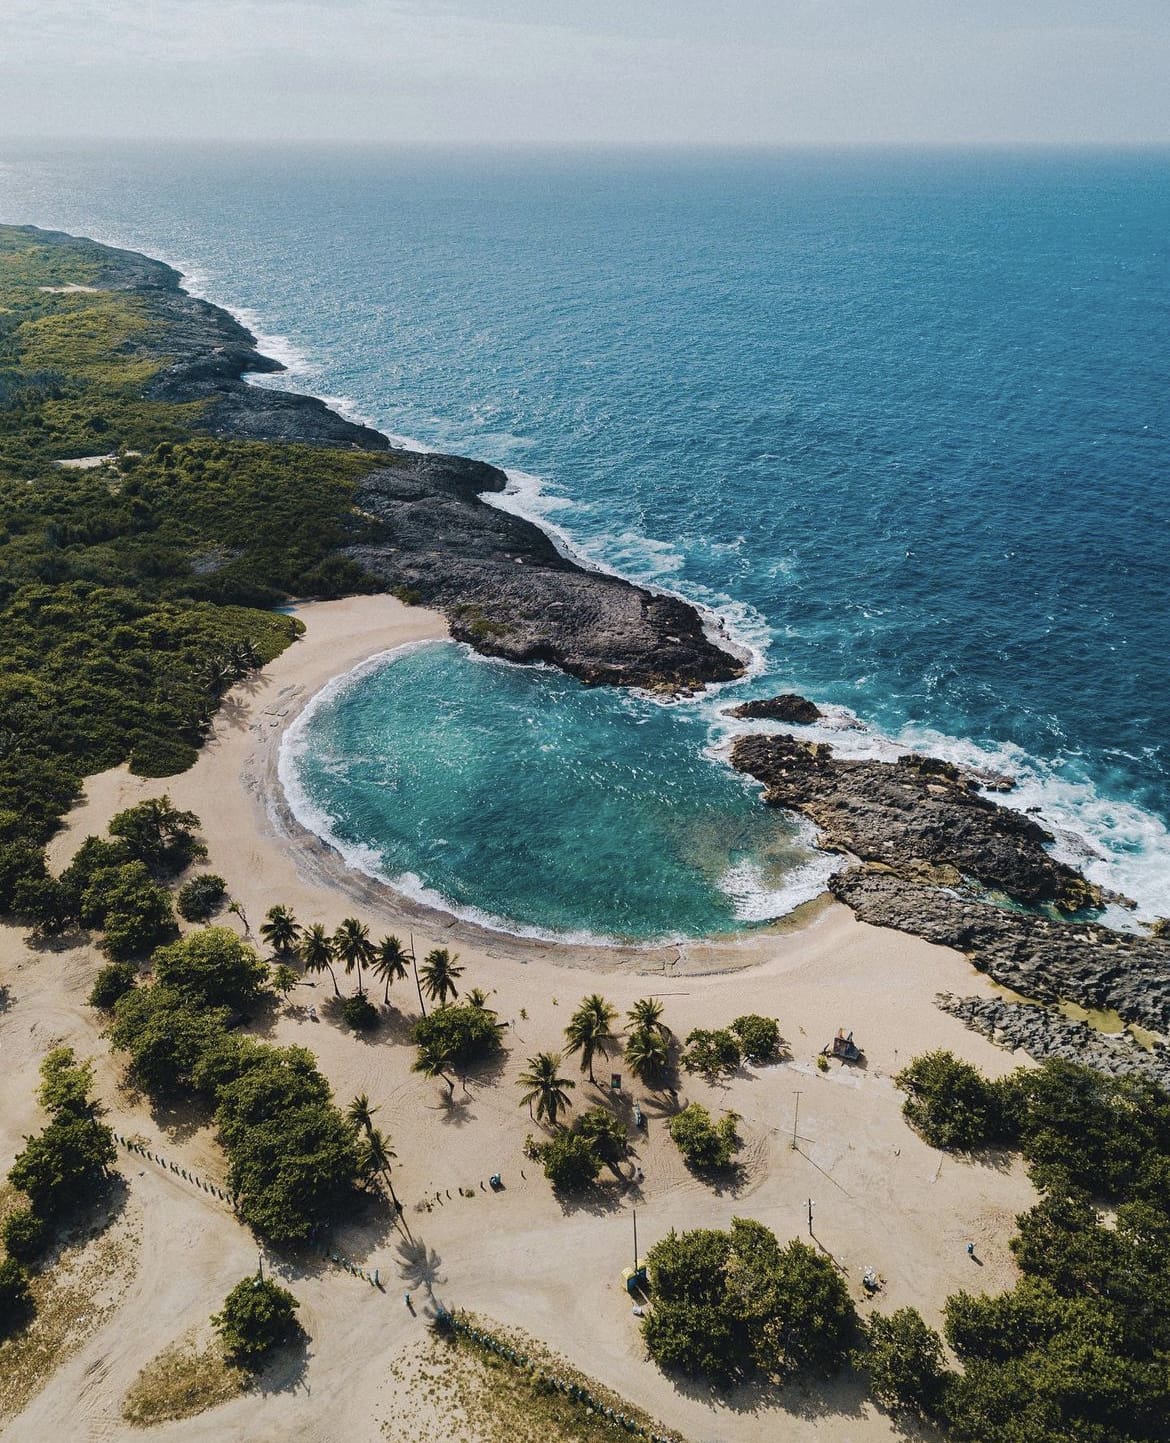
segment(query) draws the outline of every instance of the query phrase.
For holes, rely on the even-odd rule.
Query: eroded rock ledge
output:
[[[1156,1041],[1148,1051],[1127,1033],[1112,1034],[1099,1032],[1083,1021],[1067,1018],[1044,1007],[1005,1001],[997,998],[961,997],[941,993],[936,999],[937,1005],[998,1045],[1013,1050],[1023,1050],[1038,1062],[1053,1056],[1086,1065],[1113,1076],[1131,1075],[1146,1078],[1170,1093],[1170,1047]]]
[[[903,875],[954,885],[966,877],[1029,904],[1049,902],[1068,912],[1101,905],[1101,892],[1071,867],[1055,859],[1044,848],[1053,837],[1034,819],[981,796],[976,780],[944,760],[908,755],[893,763],[838,758],[829,744],[804,742],[789,735],[751,735],[734,742],[732,764],[765,784],[765,801],[801,812],[817,824],[826,845],[867,861],[884,863]]]
[[[531,523],[487,504],[480,494],[503,491],[507,479],[499,469],[464,458],[397,451],[380,432],[344,419],[317,398],[246,383],[245,374],[282,372],[282,364],[257,352],[255,337],[223,309],[185,293],[178,271],[146,256],[31,227],[28,232],[41,243],[69,246],[97,267],[96,285],[135,296],[148,324],[126,349],[161,363],[144,392],[153,401],[202,403],[191,430],[228,438],[352,448],[384,455],[386,464],[362,482],[355,504],[383,524],[385,538],[350,550],[355,559],[387,587],[445,611],[455,635],[480,651],[518,661],[547,661],[587,681],[677,691],[735,678],[745,670],[741,660],[707,636],[698,611],[678,598],[658,595],[622,579],[585,569],[558,553],[546,533]]]
[[[964,953],[981,972],[1024,996],[1042,1001],[1071,1001],[1090,1009],[1109,1010],[1156,1033],[1170,1033],[1170,940],[1119,932],[1098,924],[1061,921],[1006,911],[993,905],[881,871],[856,868],[830,878],[830,890],[865,922],[908,932]]]

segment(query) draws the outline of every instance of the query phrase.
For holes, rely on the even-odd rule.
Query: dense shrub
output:
[[[135,860],[116,866],[95,871],[81,898],[80,917],[85,926],[104,928],[103,948],[112,959],[122,961],[145,954],[178,934],[169,893],[151,877],[149,870],[143,862]]]
[[[31,1318],[34,1310],[27,1272],[16,1259],[10,1257],[0,1260],[0,1341],[24,1326]]]
[[[157,985],[167,988],[195,1006],[221,1007],[242,1011],[256,1004],[262,994],[269,975],[267,964],[229,928],[208,927],[155,951],[150,962]]]
[[[872,1314],[863,1326],[864,1346],[855,1356],[855,1364],[868,1374],[871,1393],[886,1406],[930,1416],[937,1412],[943,1391],[945,1370],[942,1341],[938,1333],[928,1327],[916,1309],[905,1306],[888,1316],[878,1313]]]
[[[275,1348],[296,1338],[301,1331],[296,1318],[297,1300],[291,1293],[270,1279],[247,1277],[239,1282],[225,1298],[221,1311],[211,1318],[229,1360],[250,1369],[258,1368]]]
[[[731,1024],[731,1030],[739,1040],[743,1055],[752,1063],[762,1064],[774,1061],[779,1057],[781,1040],[777,1020],[753,1014],[737,1017]]]
[[[22,1264],[33,1264],[42,1256],[49,1242],[50,1232],[47,1222],[30,1207],[22,1207],[8,1215],[0,1232],[0,1237],[9,1256]]]
[[[156,874],[167,877],[175,876],[193,862],[206,857],[206,848],[197,835],[199,820],[195,813],[174,808],[168,796],[146,800],[113,816],[107,829],[111,837],[124,843],[131,858],[144,863]]]
[[[718,1123],[713,1122],[707,1109],[698,1103],[691,1103],[672,1118],[669,1125],[669,1133],[689,1166],[698,1172],[715,1172],[730,1169],[741,1142],[736,1129],[737,1115],[728,1112]]]
[[[494,1014],[488,1009],[471,1005],[456,1005],[436,1009],[427,1017],[419,1021],[414,1028],[413,1039],[420,1049],[434,1049],[446,1058],[451,1067],[462,1068],[495,1056],[501,1049],[499,1030]]]
[[[948,1150],[969,1150],[1004,1141],[1009,1135],[1003,1091],[985,1079],[976,1069],[943,1049],[919,1056],[897,1075],[895,1084],[907,1093],[902,1114],[930,1145]]]
[[[364,995],[356,995],[346,998],[341,1008],[342,1017],[345,1024],[354,1030],[363,1032],[376,1030],[380,1020],[377,1010]]]
[[[88,1117],[65,1117],[52,1120],[40,1134],[27,1140],[9,1172],[9,1180],[29,1197],[32,1208],[42,1217],[52,1218],[84,1199],[105,1181],[116,1154],[110,1130],[95,1119]]]
[[[602,1165],[598,1154],[590,1140],[574,1132],[562,1132],[539,1148],[539,1156],[546,1176],[558,1192],[571,1193],[579,1192],[591,1186],[596,1180]]]
[[[225,879],[213,873],[205,873],[190,879],[179,890],[177,896],[177,909],[184,920],[191,922],[205,922],[221,908],[227,896],[227,889]]]
[[[807,1370],[827,1371],[837,1368],[847,1356],[857,1318],[846,1285],[830,1261],[797,1240],[782,1248],[773,1234],[760,1223],[736,1218],[729,1232],[701,1229],[679,1234],[671,1232],[651,1249],[647,1259],[655,1304],[642,1325],[647,1349],[661,1366],[726,1384],[758,1372],[779,1380]]]
[[[125,963],[111,963],[100,969],[88,998],[90,1005],[105,1011],[112,1011],[118,1000],[135,986],[137,971],[133,964]]]
[[[742,1054],[739,1042],[731,1031],[724,1029],[695,1029],[688,1034],[681,1061],[688,1071],[702,1073],[710,1078],[733,1073],[740,1067]]]
[[[133,989],[116,1002],[109,1034],[113,1046],[129,1053],[128,1077],[136,1086],[158,1100],[170,1099],[194,1089],[194,1069],[223,1033],[231,1016],[226,1008],[206,1009],[191,1005],[186,997],[172,989],[158,985]]]

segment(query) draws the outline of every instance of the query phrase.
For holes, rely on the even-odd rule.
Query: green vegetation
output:
[[[993,1083],[944,1052],[914,1060],[898,1080],[909,1092],[905,1115],[928,1139],[960,1150],[995,1142],[1019,1148],[1043,1197],[1018,1219],[1012,1247],[1023,1276],[1013,1289],[997,1296],[957,1293],[945,1305],[945,1335],[962,1368],[937,1374],[938,1339],[906,1310],[870,1327],[871,1355],[862,1359],[878,1397],[935,1417],[956,1443],[1053,1443],[1073,1438],[1102,1443],[1154,1443],[1166,1436],[1170,1411],[1170,1209],[1166,1184],[1170,1174],[1170,1097],[1144,1079],[1115,1078],[1057,1059]]]
[[[557,1192],[568,1194],[584,1191],[596,1182],[603,1166],[609,1166],[616,1178],[621,1179],[620,1161],[628,1155],[629,1143],[626,1126],[605,1107],[597,1106],[581,1114],[574,1122],[571,1129],[558,1131],[550,1141],[540,1144],[529,1142],[528,1154],[542,1163],[545,1174]]]
[[[917,1057],[895,1077],[896,1084],[908,1094],[902,1111],[908,1122],[933,1146],[950,1150],[970,1150],[1006,1140],[1007,1134],[1005,1113],[1008,1099],[1003,1087],[984,1079],[976,1068],[941,1050]]]
[[[86,1208],[106,1185],[116,1153],[111,1130],[99,1120],[102,1109],[91,1095],[92,1065],[78,1062],[71,1048],[59,1047],[48,1053],[42,1061],[38,1099],[51,1120],[39,1134],[27,1138],[8,1175],[8,1181],[28,1198],[27,1205],[16,1208],[5,1218],[2,1235],[7,1256],[0,1264],[0,1340],[28,1322],[36,1309],[25,1266],[38,1264],[48,1249],[57,1222]]]
[[[571,1054],[579,1051],[581,1071],[588,1073],[589,1081],[594,1083],[593,1062],[598,1053],[605,1057],[616,1044],[611,1024],[617,1017],[616,1009],[597,993],[584,999],[572,1015],[565,1029],[566,1051]]]
[[[376,1009],[364,994],[347,997],[341,1007],[341,1013],[344,1023],[355,1032],[368,1032],[378,1029],[379,1017]]]
[[[46,244],[13,227],[0,227],[0,647],[7,663],[0,694],[5,720],[0,759],[0,906],[51,932],[59,924],[41,850],[87,775],[127,760],[138,774],[163,777],[190,766],[227,685],[281,651],[298,634],[295,621],[264,609],[295,595],[335,595],[371,588],[370,580],[338,551],[344,544],[378,534],[378,524],[353,509],[353,493],[360,477],[393,458],[321,447],[215,439],[198,435],[204,403],[178,405],[151,400],[146,388],[168,359],[166,326],[143,297],[120,290],[56,293],[43,287],[99,284],[110,262],[100,249],[86,242]],[[99,455],[113,458],[91,469],[61,468],[59,460]]]
[[[676,1114],[669,1123],[669,1133],[690,1168],[698,1172],[716,1172],[725,1171],[732,1167],[741,1142],[736,1127],[737,1115],[729,1112],[717,1123],[713,1122],[707,1109],[698,1103],[691,1103]]]
[[[89,1005],[104,1011],[112,1011],[118,1000],[136,985],[137,969],[130,963],[112,963],[100,969],[88,998]]]
[[[754,1014],[747,1014],[736,1018],[731,1025],[731,1030],[738,1039],[743,1055],[747,1060],[757,1065],[769,1063],[780,1058],[781,1040],[777,1020]]]
[[[223,877],[212,873],[205,873],[191,879],[179,889],[176,900],[177,909],[184,920],[191,922],[207,922],[223,905],[227,896],[227,886]]]
[[[227,927],[207,927],[153,953],[151,964],[156,986],[170,991],[184,1002],[198,1008],[225,1008],[235,1011],[244,1011],[255,1006],[265,991],[270,970],[253,949]]]
[[[796,1239],[782,1248],[771,1231],[758,1222],[734,1218],[730,1231],[699,1229],[679,1234],[673,1231],[651,1249],[647,1260],[654,1301],[642,1329],[649,1353],[661,1366],[726,1385],[757,1374],[780,1382],[800,1373],[833,1371],[846,1360],[857,1320],[846,1285],[830,1260]]]
[[[520,1101],[521,1106],[527,1105],[531,1111],[534,1102],[537,1120],[544,1119],[555,1129],[559,1114],[571,1107],[570,1091],[575,1090],[576,1083],[559,1075],[561,1057],[559,1053],[541,1052],[528,1059],[526,1069],[518,1078],[518,1085],[524,1089]]]
[[[682,1055],[682,1063],[688,1072],[699,1072],[711,1079],[735,1073],[739,1069],[742,1059],[740,1043],[734,1033],[726,1029],[694,1029],[687,1035],[685,1050]]]
[[[413,1039],[421,1052],[442,1058],[446,1067],[463,1069],[495,1057],[501,1050],[500,1032],[494,1014],[487,1009],[470,1005],[440,1007],[416,1024],[413,1031]]]
[[[221,1311],[212,1317],[212,1321],[230,1361],[253,1371],[261,1366],[274,1349],[297,1338],[302,1332],[295,1316],[299,1304],[291,1293],[269,1278],[249,1277],[240,1281],[225,1298]]]

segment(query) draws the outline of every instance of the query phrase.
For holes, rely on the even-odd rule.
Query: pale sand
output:
[[[380,596],[300,607],[308,632],[257,679],[232,693],[195,768],[179,778],[143,782],[118,769],[93,779],[51,851],[57,867],[118,808],[163,791],[200,814],[211,857],[255,927],[273,902],[289,904],[303,923],[359,914],[375,934],[413,929],[417,951],[454,944],[467,968],[464,986],[482,985],[508,1027],[506,1065],[446,1101],[446,1089],[411,1074],[407,1027],[418,1006],[409,982],[393,989],[398,1012],[371,1043],[307,1018],[307,1003],[327,1000],[330,983],[303,984],[267,1036],[313,1047],[341,1102],[366,1090],[399,1155],[394,1178],[437,1298],[528,1329],[582,1369],[694,1439],[891,1439],[902,1435],[847,1381],[774,1400],[677,1389],[646,1360],[619,1276],[632,1254],[631,1208],[636,1202],[641,1252],[672,1227],[725,1224],[736,1214],[761,1219],[784,1237],[807,1235],[807,1200],[813,1198],[815,1235],[845,1269],[859,1301],[861,1270],[871,1264],[886,1278],[880,1309],[914,1303],[935,1323],[946,1295],[960,1288],[1000,1290],[1015,1276],[1007,1241],[1034,1194],[1017,1163],[1005,1169],[941,1157],[906,1129],[890,1074],[917,1052],[944,1045],[997,1075],[1014,1061],[932,1006],[936,991],[988,992],[988,985],[960,955],[899,933],[867,927],[835,904],[806,909],[807,925],[757,932],[737,943],[640,953],[560,947],[489,934],[402,902],[366,878],[343,877],[334,857],[269,804],[280,732],[327,679],[394,645],[446,634],[442,618]],[[570,1007],[597,987],[623,1011],[640,995],[660,994],[675,1032],[722,1023],[749,1009],[778,1017],[794,1058],[715,1088],[686,1078],[681,1096],[741,1113],[746,1178],[735,1190],[715,1189],[690,1177],[669,1140],[659,1102],[645,1100],[650,1130],[636,1145],[644,1184],[612,1202],[563,1209],[520,1149],[533,1124],[517,1103],[516,1077],[530,1053],[557,1046]],[[231,1283],[255,1264],[256,1246],[219,1203],[151,1164],[122,1160],[146,1223],[139,1270],[120,1312],[81,1347],[4,1435],[15,1440],[105,1440],[135,1435],[119,1420],[120,1399],[146,1361],[216,1308]],[[403,1416],[402,1385],[387,1378],[386,1361],[417,1341],[425,1324],[406,1313],[397,1235],[354,1233],[343,1244],[367,1269],[379,1268],[385,1295],[334,1268],[293,1281],[312,1340],[305,1377],[158,1431],[169,1439],[380,1439],[379,1419]],[[15,929],[2,929],[0,977],[10,996],[0,1027],[5,1086],[0,1116],[0,1168],[38,1124],[34,1095],[38,1058],[61,1038],[97,1060],[99,1084],[117,1130],[153,1139],[159,1152],[215,1182],[224,1168],[210,1129],[159,1118],[117,1088],[118,1070],[83,999],[101,959],[91,947],[30,951]],[[853,1028],[869,1059],[866,1070],[817,1073],[813,1058],[841,1024]],[[415,1397],[418,1436],[448,1437],[440,1403]],[[499,1196],[480,1189],[497,1169],[507,1185]],[[580,1079],[578,1106],[601,1095]],[[798,1151],[789,1145],[799,1091]],[[975,1239],[982,1267],[966,1257],[966,1239]],[[417,1275],[410,1286],[421,1303],[427,1290]]]

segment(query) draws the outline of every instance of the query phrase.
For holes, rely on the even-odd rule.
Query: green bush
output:
[[[231,1361],[252,1370],[260,1366],[274,1349],[296,1338],[301,1330],[296,1318],[297,1300],[291,1293],[270,1279],[247,1277],[239,1282],[225,1298],[221,1311],[212,1317],[212,1322],[222,1342],[226,1354]]]
[[[0,1260],[0,1340],[9,1336],[28,1323],[33,1316],[34,1308],[27,1272],[16,1259],[10,1257]]]
[[[227,896],[227,887],[224,878],[216,874],[206,873],[190,879],[179,890],[177,896],[177,909],[184,920],[195,923],[205,922],[221,908]]]
[[[737,1017],[731,1024],[731,1030],[739,1040],[744,1057],[754,1064],[764,1064],[776,1060],[779,1055],[781,1041],[777,1022],[773,1019],[753,1014]]]
[[[941,1336],[926,1324],[916,1309],[904,1307],[887,1316],[875,1312],[863,1326],[864,1346],[855,1356],[855,1365],[868,1374],[871,1392],[881,1402],[890,1408],[902,1408],[927,1416],[936,1414],[943,1393],[945,1369]]]
[[[342,1017],[345,1025],[356,1031],[366,1032],[376,1030],[380,1020],[377,1010],[364,995],[347,997],[341,1007]]]
[[[831,1261],[797,1240],[782,1248],[770,1230],[755,1221],[735,1219],[729,1232],[701,1229],[679,1234],[673,1230],[650,1250],[647,1260],[655,1301],[642,1326],[648,1351],[661,1366],[721,1383],[736,1382],[757,1372],[781,1380],[800,1373],[833,1371],[847,1358],[857,1318],[846,1286]]]
[[[243,1011],[256,1004],[265,989],[270,969],[252,948],[227,927],[207,927],[155,951],[151,960],[151,967],[157,984],[177,994],[195,1006],[220,1007]]]
[[[180,774],[193,766],[198,756],[197,748],[181,737],[170,735],[145,734],[134,739],[128,756],[129,769],[133,775],[145,778],[162,778]]]
[[[109,835],[125,844],[131,857],[146,864],[152,871],[164,876],[175,876],[193,862],[206,857],[206,848],[196,835],[200,820],[195,813],[176,809],[165,794],[162,798],[151,798],[114,815],[108,826]]]
[[[930,1145],[947,1150],[971,1150],[1004,1141],[1009,1135],[1002,1094],[995,1085],[985,1080],[976,1068],[958,1059],[948,1051],[939,1050],[919,1056],[897,1075],[894,1083],[908,1094],[902,1110],[906,1119]]]
[[[168,1100],[193,1090],[195,1068],[225,1033],[231,1014],[226,1008],[207,1009],[192,1005],[187,997],[167,987],[156,985],[134,988],[116,1002],[108,1035],[114,1047],[129,1053],[128,1077],[134,1084],[156,1100]]]
[[[32,1208],[40,1217],[53,1218],[83,1200],[104,1182],[117,1153],[110,1129],[92,1117],[69,1116],[52,1120],[39,1135],[26,1139],[25,1147],[15,1160],[9,1174],[10,1182],[29,1197]]]
[[[136,985],[137,970],[131,963],[110,963],[100,969],[88,998],[89,1005],[105,1011],[112,1011],[118,1000]]]
[[[48,1245],[51,1232],[46,1221],[29,1207],[23,1207],[8,1215],[0,1232],[4,1246],[9,1256],[22,1264],[33,1264],[42,1256]]]
[[[497,1055],[501,1049],[499,1029],[493,1014],[488,1009],[469,1005],[455,1005],[433,1010],[431,1014],[417,1023],[413,1032],[413,1040],[420,1049],[436,1049],[438,1053],[445,1056],[451,1067],[462,1068]]]
[[[739,1041],[731,1031],[724,1029],[695,1029],[688,1034],[681,1061],[687,1071],[701,1073],[711,1078],[734,1073],[741,1065],[742,1056]]]
[[[85,926],[104,928],[103,948],[112,959],[122,961],[145,954],[176,935],[177,931],[169,893],[152,878],[146,865],[139,859],[115,867],[100,869],[93,874],[81,898],[80,917]]]
[[[698,1172],[714,1172],[728,1170],[732,1165],[741,1142],[736,1129],[737,1115],[729,1112],[717,1123],[713,1123],[709,1111],[699,1103],[691,1103],[672,1118],[669,1124],[669,1133],[689,1166]]]
[[[571,1194],[583,1191],[595,1183],[602,1164],[595,1148],[589,1139],[573,1132],[563,1132],[540,1147],[539,1152],[545,1175],[557,1191]]]

